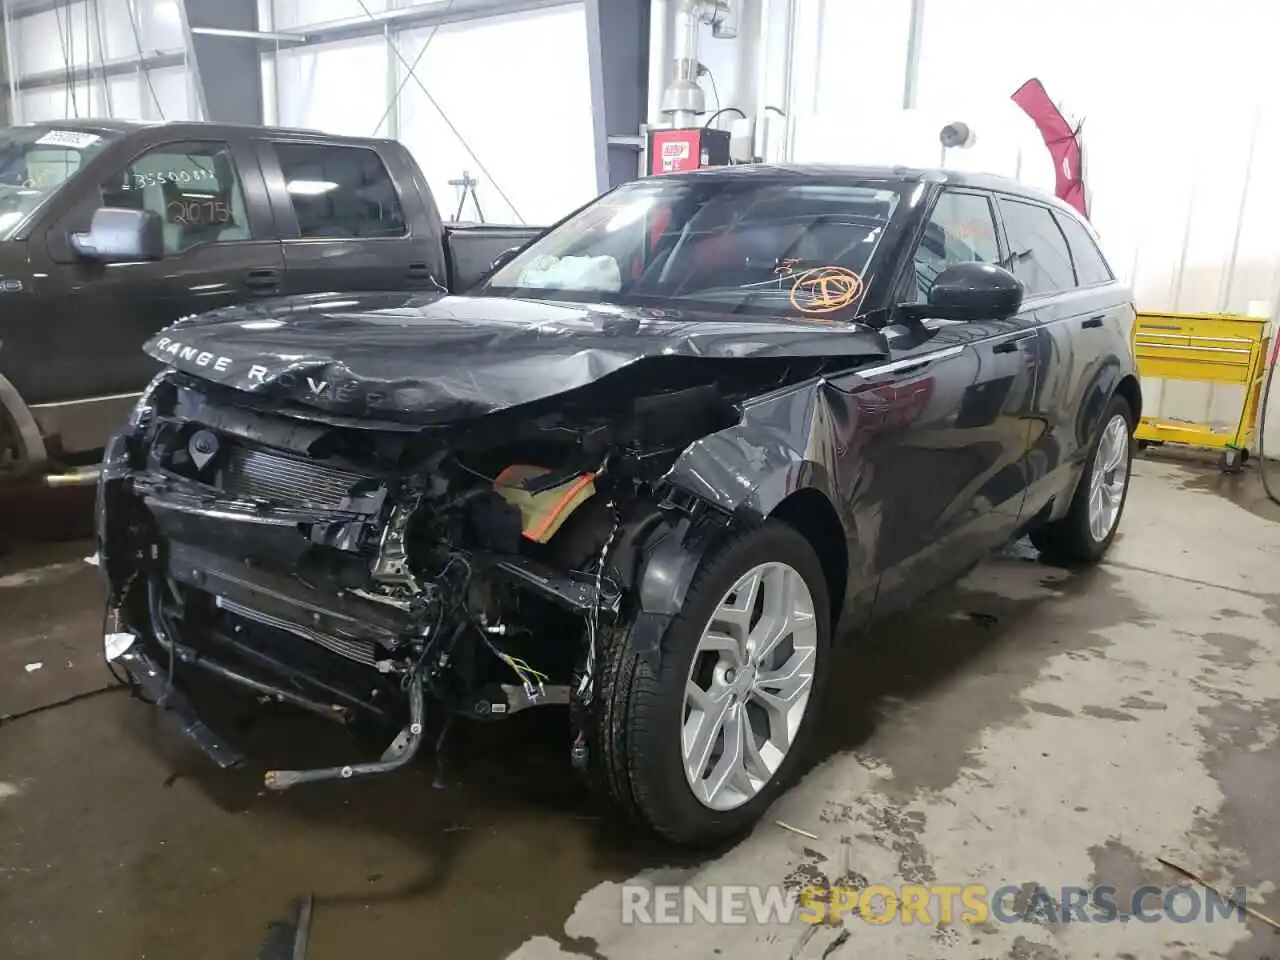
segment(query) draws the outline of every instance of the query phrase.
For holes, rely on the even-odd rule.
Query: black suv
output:
[[[747,829],[799,769],[831,671],[833,637],[957,578],[991,550],[1026,532],[1051,561],[1095,562],[1113,541],[1128,489],[1131,439],[1142,403],[1130,344],[1134,310],[1087,227],[1068,207],[1007,181],[927,170],[737,167],[641,180],[603,196],[509,259],[471,295],[357,293],[222,310],[179,323],[148,343],[148,354],[172,367],[152,384],[108,454],[98,505],[99,548],[115,624],[107,655],[221,763],[243,761],[233,746],[192,717],[183,679],[197,670],[340,721],[373,716],[401,729],[381,758],[329,769],[267,772],[268,787],[384,772],[408,763],[423,740],[430,711],[494,720],[540,704],[568,704],[567,745],[585,775],[635,820],[681,842],[703,842]]]

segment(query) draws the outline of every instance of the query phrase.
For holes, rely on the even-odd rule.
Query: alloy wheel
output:
[[[816,664],[818,631],[812,595],[801,573],[785,563],[769,562],[749,569],[720,600],[695,649],[685,690],[681,743],[686,779],[696,798],[705,806],[718,811],[733,810],[754,798],[776,773],[794,743],[809,704]]]
[[[1090,481],[1088,514],[1090,534],[1096,542],[1101,543],[1110,535],[1118,519],[1128,479],[1129,424],[1124,415],[1116,414],[1105,425],[1095,456]]]

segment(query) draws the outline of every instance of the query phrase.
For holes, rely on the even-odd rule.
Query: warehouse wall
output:
[[[391,32],[398,58],[382,36],[284,49],[263,54],[268,121],[358,135],[395,136],[407,145],[421,165],[447,216],[456,214],[460,190],[448,183],[468,174],[478,180],[476,192],[486,221],[550,223],[595,196],[596,177],[585,10],[580,2],[542,10]],[[274,18],[263,29],[306,28],[313,23],[363,15],[357,0],[262,0],[259,19]],[[461,219],[477,218],[469,199]],[[387,4],[362,0],[373,14]],[[407,68],[417,62],[413,78]]]
[[[199,108],[181,59],[185,47],[180,0],[79,0],[26,15],[18,3],[5,4],[6,45],[17,90],[12,109],[14,122],[93,116],[148,119],[198,119]],[[132,61],[165,57],[179,62],[163,66],[127,66]]]

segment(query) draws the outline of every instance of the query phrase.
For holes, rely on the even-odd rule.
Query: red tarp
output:
[[[1072,206],[1088,219],[1088,196],[1084,180],[1084,160],[1079,127],[1073,129],[1051,99],[1038,79],[1031,79],[1022,85],[1012,96],[1013,101],[1035,122],[1054,161],[1056,181],[1055,195]]]

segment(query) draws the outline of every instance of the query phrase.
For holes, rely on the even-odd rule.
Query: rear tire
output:
[[[14,475],[22,472],[22,468],[24,464],[24,451],[20,436],[7,409],[0,402],[0,477]]]
[[[658,668],[632,651],[624,628],[606,632],[601,639],[593,716],[588,725],[589,773],[595,786],[634,822],[670,840],[687,845],[708,845],[746,832],[788,786],[803,763],[825,692],[830,660],[830,606],[825,576],[813,548],[797,530],[779,520],[736,535],[703,562],[691,585],[683,608],[667,627]],[[777,641],[771,653],[763,653],[771,637]],[[741,607],[741,620],[725,619]],[[723,642],[741,636],[740,644]]]
[[[1133,439],[1134,421],[1133,412],[1125,399],[1117,394],[1111,399],[1067,513],[1063,518],[1044,525],[1030,532],[1030,539],[1046,562],[1067,565],[1096,563],[1107,552],[1117,532],[1128,493],[1134,444]]]

